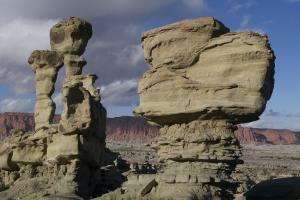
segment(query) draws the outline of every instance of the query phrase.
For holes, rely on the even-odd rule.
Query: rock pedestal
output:
[[[186,20],[148,31],[142,35],[142,42],[145,57],[151,68],[144,74],[139,83],[138,91],[140,98],[140,105],[134,110],[134,114],[145,118],[150,122],[161,126],[160,134],[152,144],[158,152],[161,168],[156,176],[153,176],[157,184],[146,194],[138,194],[141,198],[166,199],[232,199],[238,183],[230,177],[237,164],[243,162],[239,159],[241,149],[233,133],[235,124],[254,121],[258,119],[272,93],[274,81],[274,56],[266,37],[252,32],[232,33],[220,22],[210,17],[191,20]]]
[[[176,124],[162,127],[158,138],[153,142],[152,147],[157,149],[160,163],[163,167],[157,179],[159,185],[157,189],[158,197],[168,199],[171,196],[176,196],[177,199],[187,199],[196,196],[199,198],[228,199],[232,198],[236,186],[230,176],[237,164],[242,162],[239,158],[241,154],[241,149],[233,134],[234,127],[231,123],[221,120],[196,120],[188,123]]]
[[[105,146],[105,135],[106,111],[100,101],[100,92],[93,85],[98,76],[92,74],[82,75],[82,68],[87,62],[79,56],[84,53],[86,45],[92,34],[92,28],[90,24],[78,18],[72,17],[68,20],[58,23],[51,30],[51,51],[34,51],[28,60],[36,76],[35,132],[25,133],[21,131],[15,131],[12,136],[5,139],[0,145],[0,199],[75,199],[90,199],[95,192],[95,187],[101,183],[100,172]],[[55,111],[55,105],[51,99],[58,71],[64,63],[66,74],[61,91],[63,106],[63,110],[59,124],[51,124]]]

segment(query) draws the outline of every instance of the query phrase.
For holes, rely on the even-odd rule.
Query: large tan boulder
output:
[[[236,33],[228,33],[229,29],[213,18],[201,18],[194,20],[186,20],[149,31],[143,34],[142,41],[145,58],[150,63],[150,69],[144,74],[139,83],[138,91],[140,98],[140,105],[135,109],[134,113],[158,124],[184,123],[197,119],[224,119],[236,123],[248,122],[257,120],[259,115],[263,112],[267,101],[270,97],[273,89],[274,61],[275,57],[268,42],[268,38],[259,34],[250,32]]]
[[[68,20],[59,22],[51,28],[50,33],[51,46],[52,50],[54,50],[60,53],[67,54],[82,55],[84,52],[88,41],[92,36],[92,27],[90,23],[76,17],[70,17]]]

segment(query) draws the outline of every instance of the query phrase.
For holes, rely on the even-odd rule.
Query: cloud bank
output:
[[[133,105],[137,101],[136,90],[137,78],[147,69],[147,65],[144,60],[143,53],[140,43],[140,37],[142,32],[152,26],[157,19],[164,21],[169,21],[175,19],[187,18],[194,13],[202,13],[206,6],[204,0],[169,0],[159,1],[137,0],[91,0],[87,1],[77,0],[28,0],[24,1],[12,0],[1,0],[2,13],[0,11],[0,84],[8,88],[9,96],[5,99],[16,98],[22,96],[34,95],[34,75],[27,63],[27,59],[32,51],[36,49],[49,49],[49,31],[51,27],[61,19],[65,19],[71,16],[77,16],[90,21],[93,25],[93,37],[89,42],[86,52],[84,56],[88,62],[84,70],[85,73],[94,73],[98,75],[99,79],[95,84],[103,88],[103,99],[105,104],[113,106],[116,105],[129,106]],[[57,90],[61,84],[63,73],[59,73]],[[120,96],[126,97],[121,101]]]

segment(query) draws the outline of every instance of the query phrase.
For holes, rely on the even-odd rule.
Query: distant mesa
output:
[[[143,118],[127,116],[122,117],[108,118],[106,126],[106,140],[114,142],[144,143],[148,143],[152,141],[159,133],[159,128],[155,126],[149,125]],[[265,144],[281,144],[285,145],[292,144],[300,144],[300,132],[290,131],[292,130],[276,129],[263,129],[247,127],[238,126],[238,129],[234,133],[236,137],[241,144],[258,144],[256,145]],[[10,135],[10,131],[14,129],[21,129],[27,132],[34,130],[34,118],[33,113],[0,113],[0,139],[2,140]],[[60,116],[56,115],[53,121],[54,123],[58,123],[60,119]]]

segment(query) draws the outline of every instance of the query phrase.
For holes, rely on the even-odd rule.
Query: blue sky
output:
[[[300,69],[298,60],[300,49],[299,41],[300,29],[300,0],[169,0],[96,0],[85,1],[75,0],[29,0],[25,1],[11,0],[0,0],[1,5],[0,12],[0,112],[16,111],[25,112],[32,112],[34,104],[34,76],[27,64],[27,59],[33,49],[49,49],[49,28],[59,20],[74,16],[79,16],[93,23],[94,34],[88,45],[87,50],[84,56],[88,63],[83,72],[96,73],[99,77],[97,84],[102,89],[102,99],[110,117],[125,115],[131,115],[132,110],[138,102],[136,91],[138,79],[148,68],[143,58],[142,50],[140,46],[140,36],[143,31],[187,18],[195,18],[205,16],[213,16],[222,22],[233,31],[256,31],[269,36],[269,40],[277,58],[276,63],[275,88],[266,110],[259,121],[250,123],[249,126],[275,128],[287,128],[300,131],[300,94],[298,86],[300,86]],[[63,78],[63,72],[60,72],[57,85],[57,91],[53,96],[58,105],[60,105],[59,89]]]

